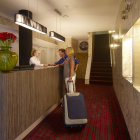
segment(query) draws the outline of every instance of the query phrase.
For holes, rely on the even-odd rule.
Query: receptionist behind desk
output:
[[[49,65],[47,64],[41,64],[39,59],[40,53],[40,51],[36,50],[32,50],[31,54],[32,58],[31,56],[29,63],[30,65],[34,64],[36,66],[42,66],[47,67]]]

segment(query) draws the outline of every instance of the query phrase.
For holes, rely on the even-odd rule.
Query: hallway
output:
[[[84,94],[86,104],[88,120],[88,124],[85,128],[80,131],[81,130],[66,130],[64,126],[62,112],[62,108],[59,106],[49,115],[23,140],[130,140],[129,134],[125,124],[124,119],[112,86],[94,85],[84,85],[84,81],[80,80],[77,80],[77,91],[78,91]]]

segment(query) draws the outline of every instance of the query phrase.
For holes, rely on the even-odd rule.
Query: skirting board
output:
[[[59,104],[60,103],[56,104],[49,108],[45,114],[43,115],[30,126],[18,136],[15,140],[21,140],[33,130],[44,118],[45,120],[45,117],[51,113]]]

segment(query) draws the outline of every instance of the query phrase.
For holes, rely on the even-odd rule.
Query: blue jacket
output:
[[[68,56],[66,55],[65,54],[64,58],[65,59],[61,58],[55,63],[56,65],[61,64],[63,63]],[[75,64],[79,64],[79,61],[75,58],[74,57],[75,63]]]

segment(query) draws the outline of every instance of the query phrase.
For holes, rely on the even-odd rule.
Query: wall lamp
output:
[[[123,38],[124,36],[124,35],[112,34],[113,39],[118,40]]]
[[[108,33],[110,34],[115,33],[115,30],[109,30]]]
[[[121,45],[117,44],[110,44],[110,48],[114,49],[119,47]]]

